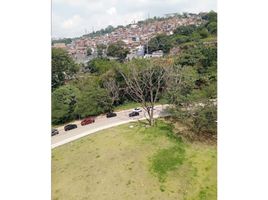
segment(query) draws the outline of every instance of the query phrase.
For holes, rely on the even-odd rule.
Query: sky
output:
[[[133,22],[145,19],[149,16],[152,17],[156,16],[160,17],[165,14],[179,12],[179,13],[188,12],[198,13],[212,10],[217,11],[217,0],[52,0],[52,38],[79,37],[86,33],[92,32],[94,30],[96,31],[111,25],[115,27],[119,25],[126,25]]]

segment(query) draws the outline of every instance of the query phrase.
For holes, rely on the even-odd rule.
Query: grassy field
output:
[[[133,109],[137,107],[140,107],[140,103],[132,102],[127,102],[129,103],[125,103],[121,105],[115,107],[114,110],[114,111],[118,111],[130,109]]]
[[[53,149],[52,154],[52,200],[148,200],[215,200],[217,195],[217,157],[216,146],[199,143],[186,143],[179,139],[174,138],[172,132],[172,127],[162,121],[157,121],[157,127],[151,128],[146,127],[143,123],[139,122],[123,125],[105,130]]]

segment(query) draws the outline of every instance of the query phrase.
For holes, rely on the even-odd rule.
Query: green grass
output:
[[[130,129],[130,124],[127,124],[101,131],[99,133],[87,136],[83,138],[56,148],[52,150],[52,199],[65,200],[95,199],[102,200],[106,199],[127,200],[146,199],[185,200],[212,200],[216,199],[217,189],[217,157],[216,146],[199,143],[184,143],[182,140],[174,138],[171,126],[159,120],[156,127],[146,127],[143,122],[131,123],[134,127]]]
[[[159,179],[159,181],[163,182],[165,179],[167,172],[174,170],[175,168],[183,163],[184,157],[184,152],[185,154],[184,148],[183,148],[179,145],[176,146],[161,150],[155,155],[154,156],[152,160],[152,168],[153,172],[157,174]]]
[[[114,110],[115,111],[119,111],[123,110],[132,109],[138,107],[140,107],[140,103],[132,102],[128,102],[126,103],[125,103],[121,105],[115,107]]]

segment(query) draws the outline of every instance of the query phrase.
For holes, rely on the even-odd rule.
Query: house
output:
[[[148,58],[152,57],[152,54],[146,54],[145,53],[144,58]]]
[[[53,48],[60,48],[65,49],[66,47],[65,43],[54,43],[53,46]]]
[[[150,56],[154,58],[159,57],[163,57],[163,51],[161,50],[156,51],[152,52],[152,56]]]

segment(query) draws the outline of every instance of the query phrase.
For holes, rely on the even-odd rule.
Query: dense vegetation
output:
[[[175,34],[171,35],[160,34],[153,38],[148,42],[148,53],[152,53],[154,51],[159,50],[163,50],[164,53],[169,53],[172,48],[181,45],[185,43],[194,42],[200,42],[206,38],[215,37],[217,33],[217,13],[216,13],[212,11],[207,14],[208,15],[203,16],[203,19],[207,20],[207,22],[199,26],[192,25],[184,26],[179,26],[176,30],[175,28],[174,33]],[[147,50],[147,46],[145,46],[146,48],[145,49]]]
[[[217,114],[216,110],[217,88],[217,13],[211,12],[202,17],[208,21],[199,27],[191,25],[178,27],[175,31],[173,35],[158,35],[150,40],[148,48],[150,52],[157,50],[162,50],[165,54],[164,58],[152,59],[134,59],[130,61],[124,60],[128,50],[121,42],[114,44],[107,47],[103,46],[98,47],[98,53],[103,53],[105,48],[108,56],[119,58],[115,60],[110,60],[101,55],[87,63],[84,67],[88,73],[83,73],[79,68],[64,50],[56,49],[52,49],[52,124],[59,124],[83,117],[101,114],[113,110],[116,106],[133,101],[141,103],[148,102],[152,105],[158,101],[163,99],[167,102],[174,105],[171,111],[173,118],[182,122],[198,135],[208,134],[211,135],[216,135],[216,126]],[[178,52],[171,54],[171,49],[178,48]],[[132,90],[133,86],[142,88],[139,91]]]
[[[52,45],[56,43],[62,43],[69,44],[73,41],[72,40],[71,38],[63,38],[65,39],[52,40]]]
[[[88,34],[83,35],[83,36],[94,37],[104,35],[110,33],[116,29],[112,26],[110,25],[108,26],[104,29],[98,30],[99,31],[94,31]]]

